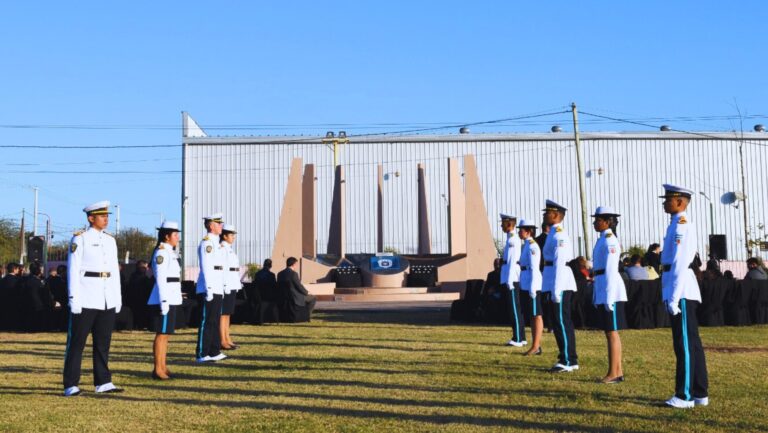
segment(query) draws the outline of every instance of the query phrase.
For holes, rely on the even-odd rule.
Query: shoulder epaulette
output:
[[[687,222],[686,218],[684,216],[682,217],[678,220],[678,224],[686,224]]]
[[[159,250],[163,250],[164,249],[164,245],[162,244],[160,244],[157,249]]]
[[[203,239],[204,241],[208,241],[209,239],[208,235],[207,237],[206,235]]]
[[[607,233],[606,236],[606,238],[609,238],[613,236],[613,234],[611,233]]]
[[[75,232],[74,232],[73,236],[78,236],[82,235],[85,231],[84,230],[80,230]]]
[[[103,231],[103,232],[103,233],[111,237],[113,237],[115,236],[110,233],[105,231]]]
[[[530,238],[528,240],[529,245],[530,244],[535,244],[535,240]]]
[[[556,227],[556,232],[558,232],[558,233],[563,231],[562,227]]]

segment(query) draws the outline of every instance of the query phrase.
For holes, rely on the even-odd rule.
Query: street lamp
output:
[[[709,197],[702,191],[698,193],[703,196],[709,203],[710,215],[710,235],[714,235],[714,218],[713,207],[713,203]]]

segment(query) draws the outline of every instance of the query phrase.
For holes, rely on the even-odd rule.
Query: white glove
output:
[[[116,314],[120,313],[122,306],[123,305],[118,305],[115,310]]]
[[[612,312],[613,310],[613,304],[611,304],[605,303],[607,304],[603,304],[606,311],[608,312]]]
[[[70,299],[70,309],[72,314],[81,314],[82,312],[82,306]]]
[[[163,316],[167,315],[170,309],[170,308],[167,302],[162,302],[161,305],[161,312]]]
[[[560,303],[562,299],[561,298],[562,293],[558,293],[553,291],[552,294],[552,301],[559,304]]]
[[[213,300],[213,295],[212,291],[207,291],[206,294],[206,301],[210,302],[211,301]]]
[[[679,302],[674,302],[668,301],[666,307],[667,305],[667,311],[673,316],[675,316],[681,313],[681,311],[679,307]]]

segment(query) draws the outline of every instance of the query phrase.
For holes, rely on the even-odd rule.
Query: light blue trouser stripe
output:
[[[563,350],[566,366],[570,366],[568,355],[568,346],[567,335],[564,324],[563,319],[563,308],[562,306],[564,299],[561,299],[561,301],[559,304],[559,317],[563,340],[564,342],[564,350]]]
[[[531,298],[532,302],[532,312],[533,310],[532,316],[534,316],[534,318],[537,314],[536,307],[536,297],[534,296]]]
[[[72,312],[70,311],[68,323],[67,340],[65,351],[65,359],[67,358],[69,349],[70,347],[72,335]]]
[[[616,303],[614,303],[612,304],[613,312],[612,310],[613,320],[613,325],[614,331],[618,331],[617,322]]]
[[[691,400],[690,391],[690,357],[687,330],[687,315],[685,299],[681,299],[680,302],[682,313],[682,333],[683,337],[684,359],[685,368],[684,391],[686,400]]]
[[[165,334],[167,329],[167,324],[168,314],[166,314],[163,316],[163,320],[162,333]]]
[[[512,302],[512,308],[514,312],[515,326],[514,325],[515,331],[515,341],[520,342],[520,338],[519,334],[520,330],[517,307],[516,306],[516,296],[515,288],[511,285],[510,290]]]
[[[204,330],[206,318],[206,307],[207,301],[202,304],[203,309],[202,318],[199,330],[198,347],[198,357],[203,357],[203,340]]]

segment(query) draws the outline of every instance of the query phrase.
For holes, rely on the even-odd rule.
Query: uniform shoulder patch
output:
[[[213,249],[212,246],[208,245],[206,248],[206,253],[211,253]]]
[[[562,227],[556,227],[556,232],[558,232],[558,233],[563,231]]]
[[[686,218],[683,216],[678,220],[678,224],[686,224],[687,222]]]
[[[163,263],[164,259],[165,258],[161,255],[157,255],[156,258],[156,262],[158,265]]]

